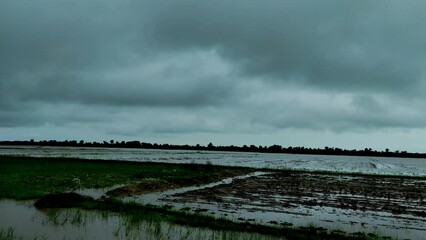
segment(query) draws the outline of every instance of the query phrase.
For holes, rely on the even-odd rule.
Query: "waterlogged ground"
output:
[[[156,178],[149,178],[137,183],[123,183],[102,189],[78,189],[78,193],[96,198],[116,198],[126,201],[163,206],[173,209],[222,217],[237,221],[257,223],[274,226],[299,227],[313,226],[330,230],[336,229],[348,232],[359,232],[375,234],[401,239],[423,239],[426,234],[426,167],[426,159],[409,159],[370,157],[324,156],[302,155],[218,152],[179,151],[128,149],[70,148],[43,147],[0,147],[0,155],[47,157],[55,157],[55,161],[61,161],[60,157],[115,160],[143,162],[194,163],[230,166],[243,166],[257,168],[262,168],[261,172],[243,171],[237,174],[246,174],[205,185],[180,188],[181,184],[166,183]],[[136,228],[129,228],[129,223],[125,218],[111,214],[107,216],[94,213],[65,211],[57,215],[36,210],[31,204],[4,200],[0,204],[0,233],[12,230],[19,236],[27,237],[26,233],[31,231],[30,238],[36,237],[66,236],[66,239],[77,239],[81,236],[105,236],[101,239],[117,239],[133,238],[133,233],[146,239],[158,239],[160,233],[163,239],[228,239],[261,239],[265,236],[249,234],[221,232],[197,228],[188,228],[167,223],[139,222]],[[318,170],[338,173],[326,173],[299,171],[273,171],[268,169]],[[368,173],[363,175],[353,173]],[[181,236],[175,238],[169,236]]]
[[[149,240],[166,239],[176,240],[181,239],[199,240],[200,239],[223,239],[247,240],[278,239],[270,236],[266,236],[258,234],[226,231],[217,231],[204,228],[195,228],[158,221],[134,221],[125,216],[111,213],[88,211],[73,209],[67,209],[40,211],[33,206],[33,201],[20,202],[8,200],[2,200],[0,203],[0,236],[6,236],[11,237],[6,239],[64,239],[68,240],[81,239],[101,239],[105,240],[114,239],[145,239]]]
[[[395,237],[401,239],[423,239],[426,234],[426,180],[421,180],[410,178],[381,177],[375,176],[351,176],[290,172],[277,172],[273,173],[257,172],[248,175],[200,187],[177,189],[164,192],[131,197],[126,200],[157,205],[167,205],[179,209],[197,213],[203,213],[232,219],[238,221],[243,221],[279,226],[303,226],[312,225],[325,228],[330,230],[337,229],[349,232],[363,232]]]
[[[402,158],[370,157],[346,156],[312,155],[278,154],[258,153],[224,152],[195,151],[177,150],[164,150],[104,148],[32,147],[10,146],[0,146],[0,155],[10,155],[44,157],[62,157],[92,159],[119,160],[143,162],[189,163],[199,163],[203,164],[207,162],[217,165],[228,166],[239,166],[259,168],[286,169],[324,171],[343,172],[393,175],[426,176],[426,159]]]

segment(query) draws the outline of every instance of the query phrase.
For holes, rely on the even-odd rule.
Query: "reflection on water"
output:
[[[184,226],[153,220],[135,221],[126,217],[111,213],[87,211],[76,209],[68,209],[40,211],[35,208],[32,201],[19,202],[8,200],[2,200],[0,203],[0,229],[3,234],[12,231],[15,237],[25,239],[110,239],[209,239],[271,239],[271,237],[262,235],[237,232],[221,231],[215,231],[203,228],[195,228]]]

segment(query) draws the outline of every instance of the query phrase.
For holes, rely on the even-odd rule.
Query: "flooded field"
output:
[[[110,148],[38,147],[0,146],[0,155],[9,155],[41,157],[61,157],[91,159],[118,160],[128,161],[147,162],[186,163],[198,163],[202,164],[209,163],[216,165],[229,166],[238,166],[260,168],[305,170],[316,171],[325,171],[374,174],[414,176],[426,176],[426,159],[400,158],[372,157],[344,156],[314,155],[278,154],[258,153],[222,152],[170,150],[130,149]]]
[[[0,147],[0,155],[43,157],[55,157],[53,163],[60,161],[62,157],[96,160],[117,160],[138,162],[185,163],[198,163],[205,167],[204,178],[214,165],[255,167],[230,176],[218,178],[208,184],[201,185],[196,181],[190,185],[178,185],[179,181],[190,179],[178,178],[166,182],[161,174],[128,183],[124,182],[104,188],[77,188],[72,191],[102,201],[115,198],[125,203],[136,203],[142,205],[152,205],[186,213],[206,215],[232,220],[239,223],[251,223],[280,228],[313,228],[317,231],[359,233],[392,237],[396,239],[423,239],[426,234],[426,159],[412,159],[365,157],[329,156],[219,152],[177,151],[126,149],[74,148],[39,147]],[[268,236],[240,232],[218,231],[205,228],[183,226],[163,221],[131,221],[127,218],[116,213],[103,213],[73,209],[40,211],[33,207],[33,202],[21,202],[10,200],[0,200],[0,232],[15,234],[18,238],[59,239],[261,239],[272,239]],[[135,176],[148,176],[149,171],[138,170]],[[170,170],[172,164],[160,164]],[[312,172],[297,170],[314,170]],[[175,164],[180,167],[186,165]]]
[[[279,226],[306,226],[310,225],[331,230],[336,229],[348,232],[361,232],[374,233],[384,236],[390,236],[402,239],[423,239],[426,234],[426,180],[391,178],[393,177],[327,175],[310,173],[258,173],[253,174],[219,183],[193,189],[188,188],[160,193],[128,198],[132,200],[150,204],[169,205],[179,209],[195,212],[202,212],[232,219],[238,221],[246,221]]]
[[[111,214],[75,209],[58,209],[43,211],[36,209],[33,205],[33,201],[20,202],[8,200],[1,200],[0,205],[0,240],[2,235],[11,236],[3,239],[64,239],[68,240],[87,239],[145,239],[149,240],[166,239],[174,240],[183,239],[193,240],[204,239],[222,239],[248,240],[276,239],[273,237],[259,234],[225,231],[217,231],[204,228],[195,228],[158,221],[134,221],[124,216],[111,213]]]

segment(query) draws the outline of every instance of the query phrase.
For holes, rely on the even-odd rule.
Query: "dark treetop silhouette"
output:
[[[35,146],[52,146],[75,147],[96,147],[119,148],[133,148],[156,149],[196,150],[219,151],[253,152],[276,153],[303,154],[326,155],[339,155],[362,156],[372,156],[412,158],[426,158],[426,153],[411,153],[404,151],[390,151],[388,148],[383,151],[379,151],[368,148],[361,150],[352,149],[352,150],[330,147],[320,148],[290,147],[282,147],[281,145],[261,146],[250,145],[238,146],[231,145],[229,146],[215,146],[210,142],[206,147],[199,144],[195,145],[180,145],[149,143],[137,141],[114,141],[114,140],[99,142],[86,142],[82,140],[78,141],[74,140],[68,141],[45,140],[41,141],[35,141],[32,139],[28,141],[1,141],[0,145],[12,145]]]

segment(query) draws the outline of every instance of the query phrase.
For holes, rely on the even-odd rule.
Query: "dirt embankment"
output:
[[[207,173],[201,176],[195,176],[187,177],[183,176],[179,178],[175,178],[167,180],[159,180],[151,179],[143,180],[139,183],[126,186],[114,189],[106,193],[108,196],[115,197],[131,196],[138,195],[155,192],[159,192],[172,189],[191,186],[196,186],[220,181],[224,179],[238,176],[243,175],[250,173],[254,171],[253,169],[243,168],[239,168],[232,171],[225,171],[211,174]]]

